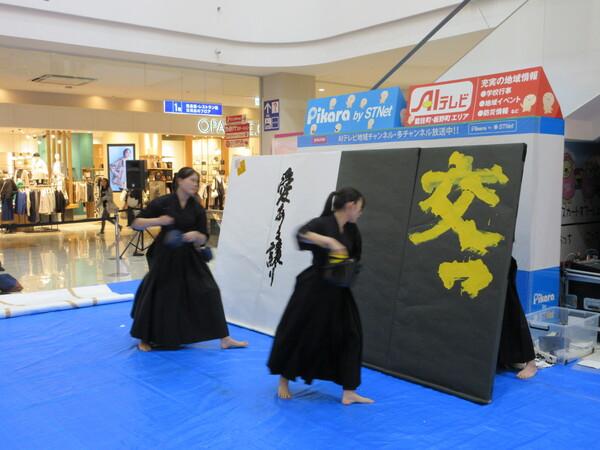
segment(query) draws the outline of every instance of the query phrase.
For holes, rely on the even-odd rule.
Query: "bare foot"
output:
[[[146,352],[148,352],[152,350],[152,346],[150,344],[143,341],[140,341],[138,345],[139,350]]]
[[[524,369],[517,373],[516,377],[522,379],[527,379],[532,377],[537,374],[537,369],[536,365],[535,360],[530,360],[532,361],[527,362]]]
[[[226,337],[221,339],[221,348],[224,349],[242,348],[247,346],[248,345],[248,341],[237,341],[232,338],[229,336]]]
[[[286,377],[280,376],[279,380],[278,391],[278,397],[282,399],[290,399],[293,397],[292,396],[289,390],[289,381]]]
[[[355,391],[345,390],[343,392],[342,402],[344,405],[348,405],[356,403],[374,403],[374,400],[358,395]]]

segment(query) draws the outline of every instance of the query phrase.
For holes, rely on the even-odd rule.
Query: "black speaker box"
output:
[[[146,189],[146,181],[147,175],[146,160],[126,160],[126,183],[128,189]]]

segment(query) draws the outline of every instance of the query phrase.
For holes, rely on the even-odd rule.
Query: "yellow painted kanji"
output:
[[[438,271],[439,276],[442,280],[445,288],[449,290],[453,287],[456,282],[460,280],[461,284],[461,293],[467,293],[473,299],[477,296],[479,292],[490,284],[493,279],[492,275],[487,267],[481,259],[464,262],[453,261],[452,263],[447,262],[440,264]]]
[[[440,218],[439,222],[428,230],[409,234],[409,239],[416,245],[435,239],[448,230],[452,229],[458,236],[462,251],[470,251],[483,255],[487,253],[487,248],[495,246],[504,238],[501,234],[477,230],[477,224],[472,220],[463,220],[463,215],[476,197],[492,207],[498,203],[499,199],[494,190],[483,185],[496,183],[505,184],[509,179],[503,174],[501,166],[495,165],[490,169],[472,169],[473,158],[454,151],[449,160],[449,170],[445,172],[438,172],[430,171],[424,174],[421,179],[423,190],[432,195],[418,204],[423,211],[432,213]],[[447,197],[455,187],[462,191],[458,199],[453,204]]]
[[[491,207],[495,207],[500,200],[494,189],[484,186],[492,184],[506,184],[509,178],[502,172],[502,167],[495,165],[489,169],[473,169],[473,157],[455,151],[450,157],[447,172],[429,171],[421,177],[422,190],[432,195],[419,203],[420,208],[437,216],[440,220],[428,230],[408,234],[410,241],[416,245],[433,240],[450,230],[457,234],[462,251],[485,255],[490,247],[495,247],[505,237],[498,233],[479,230],[474,220],[464,220],[463,216],[476,197]],[[442,263],[437,272],[447,289],[451,289],[457,280],[461,280],[462,291],[475,298],[479,292],[490,284],[493,277],[481,259],[464,262]],[[454,203],[447,197],[458,188],[461,193]]]

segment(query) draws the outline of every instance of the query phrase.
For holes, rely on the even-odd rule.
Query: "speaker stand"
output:
[[[144,232],[148,233],[153,241],[156,237],[149,231],[146,229],[144,230],[135,230],[135,232],[130,239],[120,256],[121,259],[131,245],[135,249],[132,256],[144,256],[144,252],[151,244],[145,245],[144,240]]]

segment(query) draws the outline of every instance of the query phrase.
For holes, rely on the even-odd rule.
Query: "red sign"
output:
[[[411,87],[405,126],[436,125],[446,123],[501,119],[523,116],[538,116],[562,118],[562,112],[542,68],[538,67],[529,69],[434,84]]]
[[[249,146],[250,127],[250,123],[242,123],[244,124],[225,125],[225,133],[226,147],[245,147]]]
[[[246,115],[244,114],[240,115],[228,116],[226,118],[226,124],[237,123],[246,121]]]
[[[244,124],[226,125],[225,128],[225,139],[238,139],[249,138],[250,126],[249,122]]]
[[[233,139],[229,140],[226,140],[225,143],[227,148],[240,147],[248,147],[249,145],[249,139]]]

